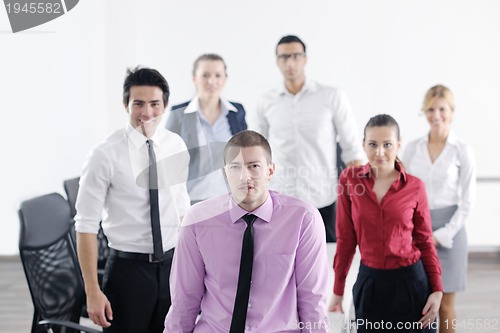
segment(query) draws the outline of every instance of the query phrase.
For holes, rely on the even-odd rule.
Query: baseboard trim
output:
[[[20,261],[20,256],[18,255],[0,255],[0,261],[5,262],[13,262]]]
[[[469,247],[469,259],[496,259],[500,260],[500,246],[471,246],[473,247]]]
[[[493,246],[471,246],[468,248],[469,254],[468,253],[469,259],[487,259],[489,258],[494,259],[500,259],[500,246],[496,246],[492,245]],[[20,256],[16,254],[14,255],[0,255],[0,261],[4,262],[11,261],[11,262],[20,261]]]

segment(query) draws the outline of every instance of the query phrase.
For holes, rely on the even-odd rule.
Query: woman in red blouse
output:
[[[361,255],[361,263],[357,279],[353,289],[353,296],[358,332],[383,331],[424,332],[435,332],[436,320],[442,296],[441,269],[433,242],[430,216],[424,184],[421,180],[406,173],[402,164],[396,156],[400,147],[399,125],[390,115],[377,115],[369,120],[364,130],[363,146],[369,161],[366,165],[345,169],[340,177],[338,191],[337,222],[337,248],[334,261],[335,278],[334,285],[334,293],[329,310],[343,312],[342,305],[346,277],[357,245]]]

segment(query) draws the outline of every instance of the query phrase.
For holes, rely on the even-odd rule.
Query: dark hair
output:
[[[157,70],[145,67],[138,66],[132,69],[128,68],[123,86],[123,103],[127,106],[129,102],[130,90],[132,86],[155,86],[159,88],[163,91],[163,99],[164,107],[167,106],[170,93],[169,86],[166,80]]]
[[[223,63],[224,67],[224,71],[226,74],[227,68],[226,64],[225,62],[221,56],[217,54],[207,53],[209,54],[203,54],[198,57],[195,61],[193,65],[193,71],[192,73],[194,77],[200,61],[220,61]]]
[[[366,132],[367,128],[376,127],[381,127],[385,126],[390,127],[392,126],[395,127],[398,141],[400,140],[400,133],[399,126],[395,119],[391,116],[386,114],[379,114],[369,119],[369,120],[364,129],[364,133],[363,142],[365,141]]]
[[[298,37],[294,35],[287,35],[283,37],[282,37],[277,44],[276,49],[276,55],[277,53],[277,47],[282,44],[286,44],[296,42],[300,43],[303,47],[304,53],[306,53],[306,46],[302,40]]]
[[[365,127],[364,130],[363,142],[365,142],[366,132],[368,128],[377,127],[394,127],[396,131],[397,140],[400,141],[400,131],[399,126],[397,122],[392,116],[385,114],[380,114],[370,118]],[[404,165],[398,157],[396,157],[396,162],[400,164],[403,169],[404,169]]]
[[[242,148],[258,146],[262,147],[266,154],[266,162],[271,163],[272,159],[272,155],[271,148],[268,141],[265,137],[258,133],[254,131],[250,130],[245,130],[236,134],[229,140],[224,149],[224,163],[227,164],[227,162],[232,160],[236,157],[237,153],[235,155],[234,153],[229,156],[230,152],[228,151],[232,148]]]

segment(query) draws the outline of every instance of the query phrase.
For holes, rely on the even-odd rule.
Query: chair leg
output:
[[[34,310],[32,323],[31,332],[32,333],[39,333],[40,331],[40,329],[38,325],[39,319],[39,318],[38,314],[36,310]]]

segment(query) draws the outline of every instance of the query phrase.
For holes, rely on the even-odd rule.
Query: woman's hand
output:
[[[443,292],[439,291],[438,292],[434,292],[430,294],[424,307],[422,312],[423,316],[419,321],[423,326],[425,328],[434,322],[439,312],[441,301],[443,296]]]
[[[344,312],[342,306],[343,296],[340,296],[333,294],[328,309],[329,312],[339,312],[343,314]]]
[[[433,241],[434,245],[436,248],[440,246],[440,244],[436,237],[434,235],[433,237]]]

